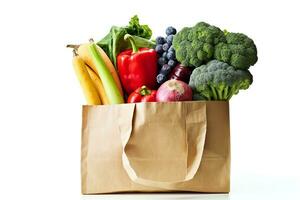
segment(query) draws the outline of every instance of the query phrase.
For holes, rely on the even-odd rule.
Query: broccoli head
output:
[[[248,69],[248,68],[256,63],[258,58],[257,57],[257,50],[255,45],[252,39],[241,33],[226,33],[225,31],[226,38],[226,42],[222,42],[216,45],[214,54],[214,58],[221,61],[225,62],[229,64],[237,69]]]
[[[193,90],[194,96],[200,99],[204,97],[207,100],[229,100],[233,95],[238,93],[240,89],[247,89],[252,83],[253,79],[251,74],[248,70],[244,70],[236,69],[232,66],[228,65],[227,63],[216,60],[210,60],[206,65],[202,65],[198,68],[194,69],[191,75],[189,85]]]
[[[200,22],[193,27],[185,27],[174,36],[173,43],[176,53],[176,57],[179,62],[186,66],[197,67],[213,59],[216,59],[220,61],[225,62],[237,69],[247,69],[253,65],[257,62],[257,50],[255,45],[252,39],[241,33],[232,33],[225,31],[221,31],[218,27],[212,26],[204,22]]]
[[[176,59],[184,65],[186,66],[197,67],[204,63],[205,63],[213,58],[215,45],[221,42],[227,42],[224,34],[218,27],[212,26],[204,22],[200,22],[193,27],[186,27],[184,28],[174,36],[173,45],[176,51]]]

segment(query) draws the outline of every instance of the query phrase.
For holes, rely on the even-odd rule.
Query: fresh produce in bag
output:
[[[122,96],[123,94],[121,83],[118,74],[111,61],[107,55],[100,46],[96,46],[97,50],[105,64],[107,68],[111,74],[115,82],[116,83],[120,93],[121,93]],[[79,56],[86,62],[88,66],[90,66],[93,71],[99,76],[99,74],[97,70],[96,65],[90,53],[89,52],[89,46],[91,45],[90,43],[86,43],[79,46],[75,49]],[[91,41],[92,43],[92,40]]]
[[[159,56],[158,61],[158,66],[160,70],[157,76],[157,83],[160,85],[166,81],[167,81],[170,73],[177,64],[178,63],[175,56],[175,50],[172,45],[174,36],[177,32],[177,31],[174,27],[170,26],[166,29],[166,37],[158,36],[156,39],[156,44],[155,49]]]
[[[192,100],[192,90],[189,86],[189,85],[182,81],[173,79],[171,80],[169,80],[162,84],[157,91],[156,98],[157,101],[159,102],[163,102],[182,101],[188,101]]]
[[[193,27],[185,27],[174,36],[173,43],[176,53],[176,57],[179,62],[186,66],[197,67],[211,60],[216,59],[227,63],[232,66],[236,68],[243,69],[248,69],[252,65],[254,65],[257,61],[257,52],[256,47],[252,39],[243,34],[239,33],[231,33],[227,31],[222,31],[218,27],[210,25],[204,22],[200,22]]]
[[[87,65],[87,70],[95,87],[98,92],[100,98],[103,105],[105,105],[109,104],[109,100],[108,99],[102,82],[98,75],[88,66]]]
[[[189,83],[190,76],[192,73],[193,69],[189,67],[187,67],[181,64],[178,65],[172,70],[170,74],[169,79],[173,79],[180,80],[184,82]]]
[[[74,52],[73,62],[73,66],[76,74],[81,86],[87,102],[90,105],[97,105],[101,104],[101,100],[98,92],[97,91],[96,87],[95,87],[91,78],[88,71],[88,67],[80,57]]]
[[[142,47],[153,48],[155,44],[155,43],[150,40],[148,39],[150,39],[152,35],[152,31],[149,27],[148,25],[142,25],[139,23],[139,19],[137,15],[134,15],[129,22],[129,25],[123,27],[113,26],[111,28],[109,33],[102,39],[98,42],[97,41],[97,45],[101,47],[106,53],[116,68],[117,64],[117,55],[122,51],[131,48],[131,46],[130,42],[124,39],[125,34],[129,34],[134,38],[136,47],[138,48]]]
[[[236,69],[232,66],[231,66],[226,63],[217,60],[213,60],[204,65],[202,65],[194,70],[190,78],[189,85],[193,88],[194,94],[198,93],[207,100],[223,100],[228,101],[233,95],[238,93],[240,89],[246,90],[251,84],[253,80],[251,73],[247,70],[242,70]]]
[[[122,95],[116,83],[113,78],[113,77],[111,73],[105,64],[105,63],[101,56],[95,43],[93,43],[88,47],[88,51],[91,55],[91,58],[93,62],[101,80],[102,80],[103,86],[106,92],[107,97],[110,104],[115,104],[124,103],[124,100]]]
[[[122,84],[127,94],[131,94],[135,89],[144,85],[151,89],[155,89],[157,84],[156,82],[157,68],[156,61],[157,63],[157,54],[154,49],[146,48],[137,48],[134,40],[131,35],[127,34],[124,36],[125,40],[129,40],[131,44],[132,49],[126,50],[120,53],[117,57],[117,64]]]
[[[185,27],[178,31],[171,25],[165,30],[166,36],[157,36],[151,39],[152,31],[148,25],[140,24],[139,19],[135,14],[126,26],[112,26],[108,34],[96,43],[92,42],[79,45],[67,45],[73,47],[76,53],[76,60],[80,58],[82,62],[76,61],[76,73],[84,91],[88,104],[116,104],[123,103],[126,98],[128,103],[154,101],[164,101],[215,100],[228,101],[241,90],[247,90],[253,81],[253,77],[249,70],[250,66],[254,65],[258,60],[256,46],[253,40],[245,34],[230,32],[204,22],[200,22],[191,27]]]
[[[138,88],[134,91],[134,92],[130,94],[128,98],[127,103],[147,102],[155,102],[156,100],[156,95],[157,91],[155,90],[151,90],[145,86],[143,86]]]

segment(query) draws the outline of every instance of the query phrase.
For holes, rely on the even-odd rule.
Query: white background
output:
[[[184,199],[299,199],[300,181],[299,143],[300,138],[299,119],[300,106],[299,89],[299,64],[300,50],[299,7],[296,0],[274,1],[214,1],[210,0],[204,1],[156,1],[56,1],[12,0],[0,3],[0,92],[0,199],[122,199],[169,199],[173,198]],[[72,51],[65,48],[65,44],[87,42],[89,38],[100,39],[108,32],[111,25],[126,25],[133,14],[138,14],[142,23],[149,24],[155,35],[162,35],[167,26],[172,25],[179,29],[185,26],[191,26],[200,21],[205,21],[209,23],[234,32],[242,32],[253,38],[257,45],[259,61],[251,70],[254,76],[254,82],[250,89],[233,97],[230,103],[232,151],[232,168],[231,193],[227,195],[176,194],[84,196],[80,195],[80,147],[81,105],[85,102],[71,65]]]

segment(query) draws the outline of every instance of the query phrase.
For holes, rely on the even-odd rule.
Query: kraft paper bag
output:
[[[83,106],[82,137],[81,160],[82,194],[91,194],[123,192],[160,192],[183,191],[224,193],[229,192],[230,184],[230,142],[229,119],[229,106],[228,102],[209,101],[193,101],[189,102],[155,103],[145,103],[99,106]]]

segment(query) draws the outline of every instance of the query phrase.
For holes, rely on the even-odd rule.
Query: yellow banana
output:
[[[98,93],[88,72],[87,67],[87,66],[81,58],[77,55],[76,54],[73,58],[73,66],[77,77],[79,81],[86,99],[87,100],[87,104],[92,105],[97,105],[101,104],[101,100]]]
[[[87,69],[89,74],[96,89],[97,90],[103,104],[105,105],[109,104],[109,102],[106,94],[101,80],[95,72],[88,66]]]
[[[121,96],[123,96],[123,92],[120,80],[117,72],[111,61],[104,51],[103,49],[98,46],[97,45],[97,49],[103,60],[107,68],[110,72],[120,92]],[[89,45],[92,45],[89,43],[85,43],[87,44],[82,44],[77,48],[77,52],[79,56],[83,59],[86,64],[91,67],[92,70],[100,77],[96,68],[96,66],[93,61],[90,54],[89,55],[88,49]]]

